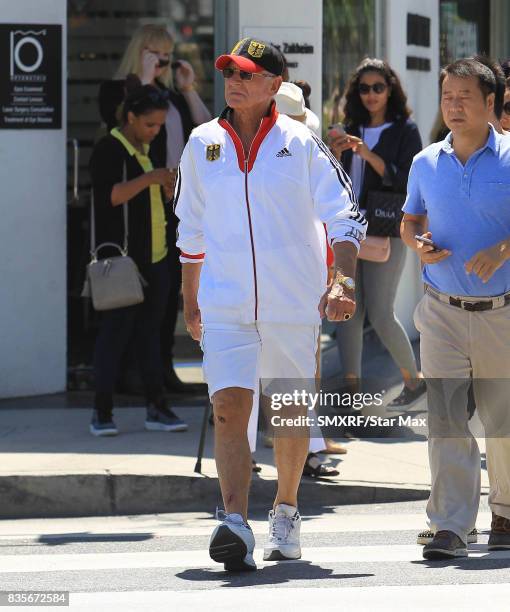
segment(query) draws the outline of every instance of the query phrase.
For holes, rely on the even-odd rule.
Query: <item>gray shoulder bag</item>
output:
[[[81,297],[91,297],[94,309],[100,311],[122,308],[138,304],[144,301],[143,285],[147,284],[140,273],[134,260],[128,256],[128,203],[123,203],[124,238],[123,247],[111,242],[103,243],[96,247],[94,207],[94,191],[92,187],[91,192],[91,262],[87,265],[85,282]],[[99,251],[105,247],[117,248],[121,255],[103,259],[98,258]],[[127,180],[126,167],[124,163],[123,182]]]

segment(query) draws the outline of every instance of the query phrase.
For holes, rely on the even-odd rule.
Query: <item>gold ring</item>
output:
[[[351,318],[351,314],[347,313],[345,313],[343,319],[344,317],[344,321],[346,321],[350,319]]]

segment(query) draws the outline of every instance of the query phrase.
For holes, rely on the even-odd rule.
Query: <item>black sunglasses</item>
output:
[[[226,68],[221,71],[225,79],[231,79],[237,71],[241,80],[247,81],[251,81],[254,76],[260,76],[268,78],[273,78],[273,75],[269,75],[265,74],[249,72],[232,68]]]
[[[508,102],[507,102],[503,105],[503,109],[506,114],[510,115],[510,101]]]
[[[372,85],[364,83],[359,84],[358,90],[361,95],[366,95],[372,90],[377,94],[383,93],[388,87],[386,83],[378,82]]]
[[[167,67],[170,63],[170,59],[161,58],[159,55],[161,53],[159,52],[160,51],[147,49],[150,53],[157,56],[158,58],[158,62],[156,66],[156,67],[160,68],[164,68]],[[167,53],[164,54],[169,56],[171,56],[171,52]]]

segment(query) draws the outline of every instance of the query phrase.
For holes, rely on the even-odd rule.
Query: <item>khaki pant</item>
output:
[[[444,303],[426,293],[418,305],[414,314],[415,325],[421,336],[420,346],[422,371],[427,379],[434,379],[428,387],[429,421],[430,432],[428,445],[432,487],[427,509],[430,527],[433,531],[450,530],[466,541],[467,534],[475,525],[480,496],[480,454],[476,440],[468,429],[467,395],[471,376],[474,381],[474,392],[476,407],[486,435],[486,460],[490,486],[489,505],[494,513],[510,519],[510,365],[510,306],[481,312],[470,312]],[[448,430],[447,423],[454,428]]]

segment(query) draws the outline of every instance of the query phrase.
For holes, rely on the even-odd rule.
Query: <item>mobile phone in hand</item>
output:
[[[342,136],[346,135],[345,126],[341,123],[336,123],[328,127],[328,134],[335,137],[338,136]]]
[[[415,235],[414,238],[419,242],[426,245],[432,246],[434,250],[438,251],[441,250],[431,239],[424,237],[420,235]]]

